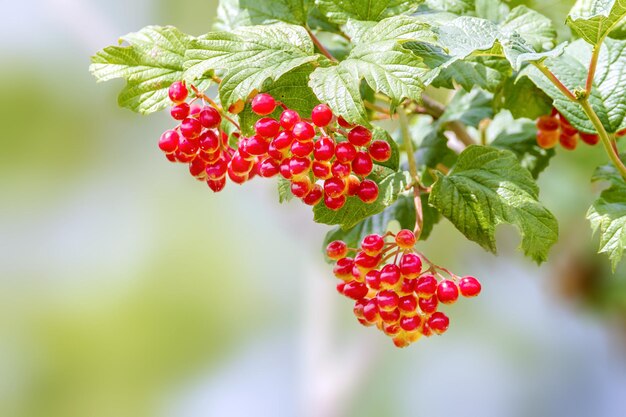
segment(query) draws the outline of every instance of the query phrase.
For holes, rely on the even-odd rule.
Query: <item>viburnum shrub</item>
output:
[[[547,167],[558,143],[572,151],[579,142],[603,147],[611,163],[598,168],[592,180],[610,184],[588,210],[592,230],[600,232],[600,252],[608,255],[615,269],[626,246],[626,168],[620,155],[619,139],[626,129],[626,5],[618,1],[578,0],[567,19],[572,39],[560,40],[551,20],[526,6],[511,8],[498,0],[453,1],[441,0],[372,1],[368,0],[258,0],[251,2],[221,0],[214,31],[195,38],[173,27],[150,26],[121,38],[122,45],[106,47],[93,57],[91,71],[100,82],[121,77],[128,82],[119,97],[120,105],[145,115],[169,108],[173,126],[157,140],[168,161],[187,165],[190,174],[217,193],[231,183],[242,184],[256,177],[277,178],[280,202],[296,197],[312,207],[314,221],[333,226],[324,243],[326,259],[333,261],[339,292],[354,301],[354,313],[361,324],[376,326],[402,348],[424,335],[441,334],[449,328],[449,318],[440,308],[481,292],[481,283],[472,276],[458,276],[433,262],[416,249],[444,216],[468,239],[495,253],[495,228],[503,222],[516,226],[521,235],[521,251],[539,264],[545,261],[559,234],[556,218],[539,201],[538,177]]]

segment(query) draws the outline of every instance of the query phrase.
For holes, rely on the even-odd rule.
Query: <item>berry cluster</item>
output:
[[[346,297],[355,300],[354,313],[360,323],[366,326],[376,325],[379,329],[392,338],[396,347],[405,347],[419,339],[422,335],[443,334],[449,327],[449,317],[437,309],[442,304],[452,304],[456,302],[460,294],[466,297],[475,297],[481,292],[481,285],[475,277],[460,278],[443,268],[430,263],[423,255],[415,251],[416,235],[408,230],[402,230],[395,235],[388,233],[383,236],[375,234],[366,236],[362,241],[359,249],[351,249],[342,241],[333,241],[326,248],[327,257],[336,261],[333,274],[342,281],[337,286],[337,290]],[[423,262],[430,266],[423,271]],[[440,272],[446,273],[450,278],[444,278]],[[348,257],[349,252],[355,252],[354,257]]]
[[[189,94],[184,82],[176,82],[169,88],[169,97],[175,105],[171,110],[172,117],[181,122],[175,129],[165,132],[158,143],[170,161],[188,163],[192,175],[201,180],[205,180],[213,191],[220,191],[225,187],[227,175],[234,183],[242,184],[256,175],[267,178],[279,175],[290,181],[292,194],[310,206],[322,202],[331,210],[337,210],[344,206],[348,197],[355,197],[367,204],[377,201],[379,192],[377,183],[367,177],[373,172],[374,162],[385,162],[391,158],[392,148],[385,140],[373,140],[371,130],[361,126],[352,126],[340,117],[336,118],[328,106],[321,104],[314,108],[310,117],[306,119],[295,111],[275,101],[274,97],[264,93],[256,95],[251,102],[251,110],[261,117],[254,125],[254,135],[246,137],[237,132],[234,136],[239,139],[235,148],[229,146],[228,137],[219,129],[222,118],[220,111],[210,104],[192,109],[186,101]],[[278,120],[270,116],[279,105],[283,109]]]
[[[599,142],[599,138],[597,134],[590,134],[579,131],[571,125],[567,119],[554,108],[551,115],[542,116],[537,120],[536,125],[538,129],[537,136],[537,142],[542,148],[549,149],[555,147],[559,142],[564,149],[573,150],[576,148],[579,138],[584,142],[590,145],[595,145]]]

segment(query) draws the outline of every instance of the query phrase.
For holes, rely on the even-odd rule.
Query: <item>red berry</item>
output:
[[[346,128],[351,128],[355,125],[353,125],[349,123],[341,116],[339,116],[338,119],[338,123],[341,127]]]
[[[188,156],[195,155],[197,152],[199,147],[198,143],[190,141],[189,140],[184,138],[180,138],[179,141],[178,150],[183,154]],[[180,162],[184,162],[186,161],[182,161]]]
[[[361,299],[366,296],[369,290],[365,284],[357,281],[349,281],[345,286],[343,292],[344,295],[355,300]]]
[[[559,141],[562,147],[568,150],[574,150],[577,146],[577,136],[571,136],[564,132],[563,131],[559,137]]]
[[[315,143],[314,154],[315,159],[322,161],[326,161],[331,160],[335,153],[335,144],[334,140],[328,137],[322,137]]]
[[[380,301],[378,299],[379,307],[379,313],[382,320],[386,323],[397,323],[401,316],[401,314],[398,308],[393,309],[391,310],[387,310],[383,309],[380,305]]]
[[[297,122],[299,122],[301,119],[298,113],[293,110],[287,109],[282,112],[280,119],[280,123],[282,127],[286,130],[291,130]]]
[[[362,126],[356,126],[349,132],[347,137],[349,142],[356,146],[367,146],[370,142],[372,138],[372,134],[370,130]]]
[[[298,198],[303,198],[313,189],[313,185],[308,177],[303,177],[302,179],[291,182],[291,191],[294,196]]]
[[[437,290],[438,282],[433,275],[424,275],[417,280],[415,288],[415,291],[419,297],[423,298],[427,298],[431,297],[435,294]]]
[[[200,158],[195,158],[189,165],[189,171],[192,176],[197,178],[201,178],[205,176],[205,171],[207,164],[207,163]]]
[[[312,141],[304,142],[298,141],[294,141],[291,147],[291,152],[295,155],[300,157],[304,157],[309,156],[313,152],[314,148],[314,144]]]
[[[202,125],[206,128],[215,128],[219,126],[221,122],[221,116],[219,112],[215,108],[211,107],[205,107],[199,114],[198,119]]]
[[[219,150],[220,146],[220,141],[215,132],[211,130],[207,130],[200,136],[199,141],[199,145],[202,150],[209,153],[213,153]]]
[[[419,308],[420,306],[421,311],[427,314],[431,314],[437,310],[438,304],[439,303],[438,299],[436,295],[434,295],[429,298],[419,298],[418,302]]]
[[[343,295],[344,287],[345,289],[346,282],[341,282],[336,285],[336,289],[339,294]]]
[[[202,126],[198,120],[193,118],[187,118],[182,121],[180,126],[180,130],[182,135],[186,138],[190,140],[195,139],[199,137],[202,131]]]
[[[172,130],[168,130],[162,134],[159,140],[158,145],[161,150],[166,153],[171,153],[176,151],[179,145],[180,136],[176,131]]]
[[[368,153],[364,152],[357,152],[356,156],[352,162],[352,169],[355,174],[364,177],[368,176],[372,172],[373,168],[373,163],[372,159]]]
[[[412,279],[404,278],[402,281],[399,291],[402,294],[409,294],[413,293],[415,289],[416,279]]]
[[[454,281],[448,280],[444,280],[439,283],[437,290],[437,296],[440,302],[446,304],[450,304],[455,303],[459,296],[459,291],[458,287]]]
[[[400,323],[400,327],[404,330],[409,332],[414,331],[420,327],[421,321],[420,317],[417,315],[413,316],[406,316],[401,318]]]
[[[378,198],[379,190],[377,184],[371,180],[367,179],[362,181],[359,187],[358,193],[357,194],[360,200],[367,204],[375,202]]]
[[[343,195],[346,189],[346,185],[344,181],[339,178],[333,177],[324,181],[323,189],[324,188],[325,195],[331,198],[337,198]]]
[[[444,313],[440,312],[434,312],[428,321],[428,325],[430,329],[434,332],[438,334],[442,334],[448,329],[449,325],[449,319]]]
[[[228,176],[231,180],[232,181],[237,184],[241,184],[245,183],[248,179],[248,177],[247,173],[239,173],[235,172],[232,168],[232,166],[229,166],[227,172]]]
[[[270,95],[265,93],[261,93],[256,95],[253,99],[251,103],[251,107],[253,112],[259,115],[264,116],[270,114],[274,111],[276,107],[276,103],[274,98]]]
[[[349,196],[356,196],[358,193],[360,186],[361,182],[360,181],[356,176],[352,175],[350,175],[346,180],[347,185],[347,189],[346,194]]]
[[[340,209],[345,205],[346,201],[346,197],[343,195],[334,198],[327,195],[325,195],[324,198],[324,203],[328,209],[335,211],[339,210]]]
[[[302,121],[295,123],[293,129],[293,133],[296,138],[301,141],[308,141],[313,139],[315,135],[315,130],[313,126],[309,123]]]
[[[566,118],[562,115],[560,115],[560,127],[562,132],[569,136],[574,136],[578,134],[578,130],[572,126]]]
[[[311,115],[312,120],[315,125],[319,127],[324,127],[331,123],[333,116],[332,110],[325,104],[320,104],[314,108]]]
[[[251,155],[256,156],[261,156],[266,154],[269,148],[269,144],[267,140],[260,135],[255,135],[250,137],[245,140],[244,148],[245,152]]]
[[[206,168],[206,172],[208,179],[213,180],[218,180],[222,178],[226,175],[228,167],[227,163],[224,159],[220,159],[214,163],[207,166]]]
[[[267,151],[268,156],[274,159],[278,162],[281,162],[285,157],[288,152],[282,151],[277,150],[274,145],[273,141],[269,143],[268,148],[268,153]]]
[[[288,180],[292,178],[293,176],[291,172],[290,164],[291,160],[290,158],[287,158],[280,163],[279,170],[282,177]]]
[[[376,255],[371,256],[366,253],[360,250],[355,258],[355,265],[362,268],[370,270],[376,267],[380,262],[380,256]]]
[[[278,175],[280,168],[279,164],[274,160],[270,158],[266,158],[257,165],[258,174],[264,178],[270,178]]]
[[[401,278],[401,274],[400,270],[397,265],[393,264],[389,264],[384,266],[381,270],[380,275],[381,285],[387,288],[395,286],[399,282]]]
[[[183,102],[172,107],[170,113],[172,117],[176,120],[183,120],[189,116],[190,112],[190,107],[188,103],[184,102]]]
[[[539,130],[536,136],[537,142],[539,146],[545,149],[550,149],[555,147],[559,141],[559,137],[560,135],[559,130],[547,131]]]
[[[422,267],[422,262],[419,256],[413,253],[408,253],[403,255],[400,261],[400,269],[403,276],[411,279],[419,277]]]
[[[289,160],[289,166],[292,176],[295,177],[302,175],[306,173],[310,170],[312,164],[310,158],[294,157]]]
[[[373,322],[377,320],[379,316],[379,312],[376,298],[370,300],[364,305],[363,310],[363,318],[369,322]]]
[[[367,254],[371,256],[376,256],[380,254],[385,244],[383,237],[377,234],[372,234],[364,237],[361,243],[361,249]]]
[[[352,278],[352,269],[354,265],[354,261],[352,258],[344,257],[339,259],[336,264],[333,270],[334,275],[340,279]]]
[[[596,134],[592,134],[581,132],[580,131],[579,135],[581,139],[582,140],[587,144],[592,146],[597,144],[599,141],[599,136]]]
[[[253,160],[244,159],[241,155],[237,152],[231,160],[230,165],[235,173],[241,174],[245,174],[249,173],[252,169],[254,165]]]
[[[340,163],[339,161],[335,161],[331,166],[331,170],[332,176],[343,179],[348,177],[351,173],[352,169],[349,163]]]
[[[276,149],[281,151],[289,149],[294,142],[295,139],[291,133],[287,131],[281,131],[272,142]]]
[[[210,180],[212,179],[207,180],[207,183],[210,189],[214,192],[219,192],[223,190],[226,184],[226,178],[225,176],[220,179],[216,180]]]
[[[314,160],[312,164],[312,171],[315,177],[324,180],[328,179],[332,177],[331,168],[330,163],[322,161]]]
[[[412,249],[416,243],[416,239],[415,234],[411,231],[407,229],[403,229],[397,234],[395,239],[398,246],[402,249]]]
[[[351,162],[355,158],[357,154],[357,150],[351,143],[347,142],[342,142],[337,144],[335,150],[335,155],[338,162],[344,163]]]
[[[399,303],[398,305],[401,311],[408,312],[412,312],[416,311],[418,304],[418,298],[413,295],[407,295],[402,297],[399,299]]]
[[[368,286],[372,289],[376,290],[380,289],[380,271],[376,270],[372,270],[366,273],[365,280]]]
[[[469,276],[461,279],[459,283],[459,287],[461,294],[465,297],[474,297],[478,295],[481,291],[481,285],[479,281],[475,278],[471,276]]]
[[[324,196],[322,187],[318,184],[314,184],[312,189],[311,190],[303,199],[303,201],[306,205],[313,206],[317,205],[321,200],[322,202],[323,196]]]
[[[184,102],[188,96],[188,90],[184,83],[180,81],[177,81],[170,85],[168,92],[170,100],[177,104]]]
[[[537,129],[544,131],[551,131],[558,130],[560,126],[559,120],[555,117],[547,115],[539,117],[536,123]]]
[[[279,132],[280,128],[280,124],[276,120],[269,118],[265,117],[258,120],[255,124],[254,128],[256,133],[261,136],[268,138],[273,138],[277,136]]]
[[[368,149],[369,154],[374,161],[380,162],[384,162],[388,161],[391,157],[392,151],[391,147],[388,142],[381,140],[377,140],[372,142]]]

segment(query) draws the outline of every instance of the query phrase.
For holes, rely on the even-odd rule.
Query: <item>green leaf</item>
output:
[[[291,201],[294,197],[291,191],[291,182],[281,177],[278,180],[278,185],[279,203],[282,204]]]
[[[220,85],[220,100],[226,108],[239,100],[245,100],[252,91],[261,89],[267,80],[276,80],[288,72],[305,64],[319,60],[320,56],[315,54],[312,41],[305,29],[299,26],[278,23],[266,26],[241,27],[232,33],[226,32],[218,32],[210,33],[193,41],[186,55],[186,66],[185,78],[190,81],[200,78],[208,71],[219,69],[227,71]]]
[[[607,39],[604,43],[600,54],[592,91],[589,101],[608,132],[613,133],[626,128],[626,79],[625,75],[626,61],[626,41]],[[572,91],[583,88],[586,83],[588,67],[591,57],[591,47],[582,40],[578,40],[567,47],[562,57],[548,59],[545,63],[563,84]],[[520,74],[528,77],[549,96],[554,100],[553,104],[568,120],[576,128],[584,132],[595,133],[595,129],[579,104],[571,101],[566,97],[538,70],[533,67],[529,67]]]
[[[426,4],[430,9],[448,12],[458,14],[466,14],[471,11],[475,10],[474,0],[426,0]]]
[[[458,91],[448,105],[439,120],[439,123],[445,123],[453,121],[460,121],[467,126],[478,127],[479,123],[484,119],[489,119],[493,117],[492,100],[494,96],[479,89],[475,89],[469,92],[462,90]]]
[[[522,167],[526,168],[531,173],[534,178],[538,178],[539,174],[545,170],[548,166],[552,157],[555,156],[555,150],[541,148],[537,143],[536,137],[537,131],[534,121],[526,119],[514,120],[510,112],[504,111],[496,115],[487,129],[487,134],[490,145],[499,149],[508,150],[516,154]]]
[[[350,19],[365,21],[379,21],[385,18],[401,14],[410,12],[416,9],[423,0],[316,0],[315,3],[318,8],[328,19],[331,23],[344,24]]]
[[[592,45],[596,45],[602,42],[605,37],[614,29],[626,14],[626,2],[623,0],[578,0],[573,7],[567,19],[568,24],[579,36]]]
[[[219,30],[229,31],[242,26],[248,26],[281,22],[304,26],[307,22],[309,10],[313,0],[220,0],[217,11],[217,16],[215,28]]]
[[[526,77],[516,78],[511,77],[505,83],[494,99],[494,108],[498,110],[501,109],[508,109],[515,119],[521,118],[536,119],[541,116],[550,113],[552,109],[552,99]]]
[[[599,231],[600,235],[600,244],[599,253],[603,253],[607,254],[611,262],[614,271],[621,260],[626,246],[626,184],[612,164],[598,168],[592,180],[595,181],[607,181],[611,184],[610,187],[602,192],[599,199],[595,201],[588,211],[587,216],[591,224],[592,230],[594,234]]]
[[[383,211],[365,219],[353,227],[347,230],[340,227],[337,227],[328,232],[324,241],[324,248],[331,242],[337,240],[342,240],[350,247],[357,248],[364,237],[370,234],[383,234],[388,230],[391,223],[397,221],[402,229],[406,229],[413,230],[416,222],[416,215],[414,203],[412,197],[405,195],[400,195],[397,201]]]
[[[526,255],[540,263],[546,260],[550,248],[558,239],[558,224],[553,215],[538,202],[538,188],[528,171],[522,167],[513,153],[488,147],[470,146],[461,153],[456,165],[447,177],[441,175],[433,187],[429,202],[447,218],[469,239],[476,242],[489,251],[496,253],[495,231],[498,224],[505,223],[513,224],[520,230],[522,237],[521,247]]]
[[[475,4],[474,7],[477,18],[478,17],[484,18],[493,22],[499,23],[505,19],[509,15],[510,11],[509,7],[505,4],[498,0],[475,0]]]
[[[523,6],[518,6],[509,13],[504,21],[500,26],[500,30],[504,33],[509,35],[515,33],[519,34],[525,41],[537,51],[543,51],[552,50],[556,45],[556,41],[557,33],[551,20],[538,12]]]
[[[193,38],[172,27],[149,26],[136,33],[128,34],[120,39],[120,43],[126,42],[129,46],[111,46],[105,48],[92,57],[91,72],[100,82],[118,78],[126,79],[127,84],[120,94],[119,99],[119,104],[124,107],[143,114],[149,114],[164,109],[171,104],[168,95],[168,88],[174,82],[182,79],[184,58],[185,52]]]
[[[387,207],[391,205],[405,189],[405,188],[411,181],[409,172],[399,172],[386,175],[380,181],[376,181],[379,187],[379,197],[373,204],[366,204],[356,197],[349,197],[345,205],[338,211],[329,210],[322,202],[314,207],[314,220],[319,223],[331,225],[337,225],[346,230],[353,227],[365,219],[373,215],[381,212]]]
[[[411,137],[416,144],[415,160],[419,170],[424,174],[428,168],[436,168],[439,163],[443,164],[447,166],[452,166],[456,161],[457,154],[447,146],[448,139],[443,133],[440,125],[436,123],[432,123],[432,120],[428,117],[418,117],[411,120],[410,131]],[[422,180],[429,177],[422,176]]]

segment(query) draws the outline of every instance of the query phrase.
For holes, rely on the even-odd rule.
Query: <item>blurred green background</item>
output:
[[[91,53],[148,24],[172,24],[196,36],[210,29],[216,1],[37,0],[5,4],[1,32],[0,113],[3,119],[0,158],[0,417],[52,417],[373,416],[494,416],[624,416],[626,387],[626,274],[623,268],[611,277],[606,259],[593,255],[595,244],[584,215],[595,194],[588,180],[595,166],[606,159],[601,150],[582,146],[575,152],[561,151],[541,180],[543,202],[559,217],[562,233],[551,262],[539,268],[522,258],[514,230],[503,227],[498,231],[499,258],[468,242],[447,222],[441,223],[424,249],[436,261],[458,272],[481,277],[485,290],[479,299],[448,308],[453,324],[446,337],[426,339],[405,350],[397,350],[383,335],[355,324],[350,304],[336,295],[331,271],[318,252],[326,228],[312,223],[309,209],[297,203],[279,207],[272,182],[256,180],[241,189],[231,184],[218,196],[190,178],[183,168],[167,163],[155,145],[160,133],[171,124],[165,114],[141,117],[115,106],[120,83],[97,85],[87,70]],[[537,8],[562,23],[571,1],[535,1]]]

